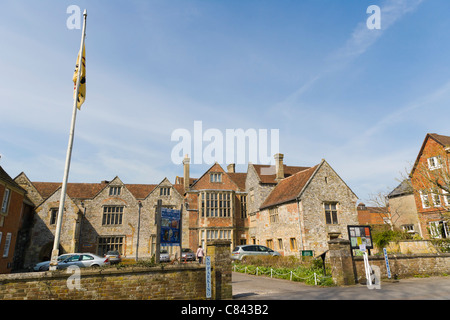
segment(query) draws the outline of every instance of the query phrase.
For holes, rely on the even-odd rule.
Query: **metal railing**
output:
[[[246,274],[251,274],[259,276],[260,275],[265,275],[270,273],[271,278],[275,277],[280,278],[288,276],[290,281],[305,281],[305,282],[309,281],[311,282],[314,278],[314,285],[318,285],[322,280],[327,278],[331,278],[331,276],[321,276],[314,272],[312,275],[305,277],[300,276],[292,270],[286,273],[281,273],[275,269],[271,268],[267,271],[263,271],[261,268],[257,267],[248,266],[244,266],[240,268],[236,265],[233,266],[233,271],[238,272],[242,272]],[[299,280],[293,280],[297,278]]]

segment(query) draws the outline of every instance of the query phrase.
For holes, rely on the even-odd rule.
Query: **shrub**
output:
[[[250,274],[255,274],[257,273],[256,269],[258,268],[258,274],[270,275],[272,269],[272,276],[278,278],[287,279],[291,279],[291,270],[293,274],[292,279],[294,281],[299,281],[309,285],[315,285],[314,273],[318,278],[319,284],[323,286],[330,286],[334,285],[331,277],[323,278],[323,263],[321,259],[315,259],[311,257],[304,257],[300,258],[293,256],[280,257],[264,256],[255,256],[253,257],[245,257],[241,262],[235,263],[238,267],[237,271],[243,272],[246,267],[246,272]],[[328,275],[330,275],[332,271],[327,271]]]
[[[411,238],[411,235],[399,230],[384,230],[382,231],[377,231],[372,233],[372,237],[374,245],[380,250],[381,250],[387,246],[388,246],[389,242],[398,242],[398,241]]]

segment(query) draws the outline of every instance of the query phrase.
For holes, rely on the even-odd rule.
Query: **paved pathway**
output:
[[[450,300],[450,277],[441,277],[419,278],[402,279],[397,282],[389,281],[390,282],[382,281],[380,289],[368,289],[367,286],[358,284],[353,286],[337,287],[326,287],[310,286],[297,282],[280,279],[271,279],[270,277],[250,275],[241,273],[233,272],[232,285],[233,283],[233,298],[236,300]]]

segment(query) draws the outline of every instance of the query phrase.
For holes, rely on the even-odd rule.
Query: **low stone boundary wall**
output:
[[[0,300],[127,300],[158,299],[205,299],[205,267],[194,264],[188,265],[172,266],[145,268],[124,268],[120,269],[110,268],[93,270],[89,269],[80,269],[79,278],[75,277],[73,271],[68,270],[0,275]]]
[[[397,253],[408,254],[421,254],[438,253],[438,251],[430,240],[400,240],[402,241],[390,242],[386,248],[388,253],[394,253],[399,254]],[[384,252],[373,248],[372,253],[382,253]]]
[[[204,264],[190,263],[191,264],[167,265],[162,265],[154,267],[113,267],[93,269],[89,268],[78,268],[43,272],[8,274],[0,275],[0,300],[137,300],[201,300],[206,299],[206,269]],[[208,255],[211,259],[211,298],[215,300],[232,299],[231,273],[232,275],[229,241],[215,240],[207,243],[207,249]]]
[[[420,275],[426,276],[437,275],[450,275],[450,253],[435,253],[433,254],[388,254],[389,266],[390,266],[391,278],[398,277],[410,277]],[[333,280],[336,285],[351,285],[357,282],[366,282],[366,276],[363,256],[351,256],[350,241],[345,239],[333,239],[328,242],[329,248],[329,254],[328,252],[330,266],[332,273]],[[368,256],[369,264],[379,267],[382,279],[388,278],[386,265],[384,255],[378,256]]]
[[[424,276],[443,275],[445,274],[450,275],[450,254],[446,253],[436,254],[389,254],[388,258],[390,269],[392,279],[394,275],[400,278],[405,277],[410,277],[420,275]],[[384,256],[369,256],[369,264],[380,267],[381,277],[385,279],[388,278]],[[364,279],[365,282],[365,271],[363,257],[359,256],[353,258],[356,271],[356,278],[358,281]]]

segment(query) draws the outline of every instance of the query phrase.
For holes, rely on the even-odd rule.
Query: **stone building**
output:
[[[312,251],[313,255],[321,254],[328,249],[328,240],[335,238],[348,238],[347,231],[347,225],[354,225],[358,224],[356,208],[357,197],[353,192],[324,159],[318,165],[300,171],[286,178],[280,180],[261,205],[252,225],[255,234],[253,242],[265,245],[286,255],[296,255],[305,251]]]
[[[89,252],[102,255],[109,250],[117,250],[126,257],[136,257],[136,249],[139,257],[150,257],[154,255],[156,246],[156,236],[155,213],[158,200],[161,200],[164,207],[175,208],[181,208],[183,200],[183,186],[171,184],[168,179],[163,179],[160,184],[124,184],[118,176],[111,181],[103,181],[99,183],[68,183],[60,241],[60,253],[67,252]],[[49,260],[52,250],[56,226],[56,220],[59,206],[61,183],[41,182],[31,182],[25,174],[21,173],[15,180],[28,194],[34,205],[35,212],[30,242],[25,257],[25,265],[30,266],[39,261]],[[137,245],[139,235],[139,247]]]
[[[217,163],[208,169],[205,174],[193,183],[186,194],[187,211],[189,215],[189,231],[190,247],[204,246],[206,240],[222,239],[231,241],[231,247],[242,244],[262,244],[280,252],[284,255],[297,255],[308,249],[317,255],[327,250],[327,242],[332,238],[340,237],[347,238],[347,225],[359,224],[356,209],[357,197],[325,160],[313,167],[287,166],[283,163],[283,154],[276,154],[274,166],[267,165],[249,164],[246,173],[236,173],[233,164],[227,166],[227,172]],[[185,167],[189,161],[185,159]]]
[[[155,216],[158,200],[162,200],[162,206],[182,210],[182,247],[194,250],[199,246],[205,247],[208,240],[229,240],[232,247],[242,244],[258,243],[266,245],[286,255],[300,254],[302,250],[312,250],[317,253],[325,250],[326,244],[331,236],[346,236],[346,224],[357,224],[356,197],[325,160],[313,167],[288,166],[283,163],[283,154],[276,154],[274,166],[267,165],[249,164],[246,172],[235,172],[235,164],[228,165],[226,171],[216,162],[199,178],[190,178],[190,159],[186,156],[183,162],[183,177],[176,177],[174,185],[166,177],[158,184],[125,184],[119,177],[98,183],[68,183],[60,243],[60,252],[89,252],[101,255],[114,248],[127,257],[150,258],[156,253],[156,231]],[[62,183],[33,182],[22,172],[15,180],[27,193],[34,206],[35,213],[31,239],[26,256],[27,266],[50,258],[54,239]]]
[[[388,195],[390,216],[391,222],[393,226],[410,234],[417,234],[421,237],[423,237],[418,214],[413,190],[410,179],[405,179]]]

